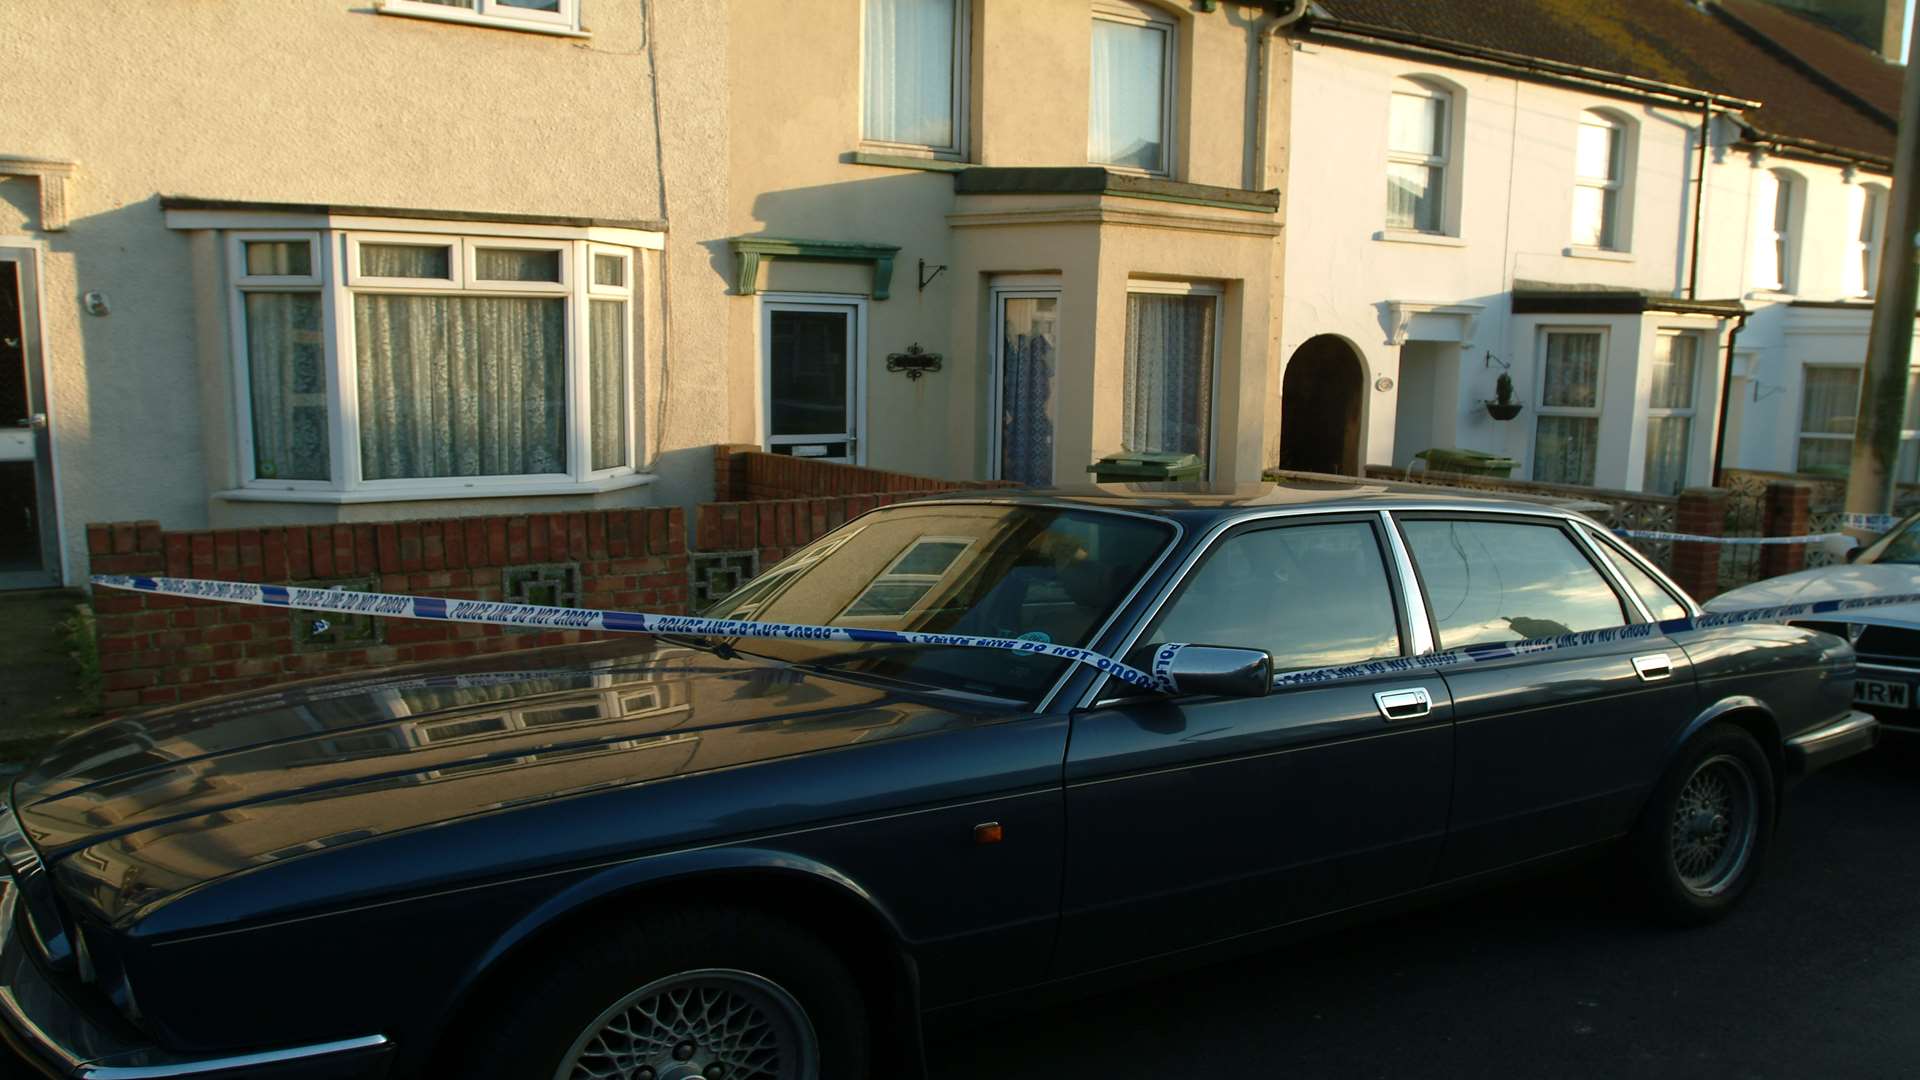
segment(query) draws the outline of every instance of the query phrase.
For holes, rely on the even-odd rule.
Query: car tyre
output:
[[[575,935],[497,982],[487,1006],[465,1028],[464,1046],[441,1064],[450,1074],[475,1080],[562,1080],[610,1075],[635,1076],[776,1077],[780,1080],[867,1080],[870,1054],[867,1002],[844,962],[818,939],[785,921],[751,910],[664,911],[636,922],[603,923]]]
[[[1752,734],[1731,724],[1711,724],[1687,743],[1653,791],[1627,847],[1653,916],[1677,925],[1701,925],[1724,917],[1756,883],[1773,831],[1776,794],[1771,766]]]

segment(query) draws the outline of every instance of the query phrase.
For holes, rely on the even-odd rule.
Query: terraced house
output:
[[[1516,459],[1518,478],[1663,493],[1712,482],[1716,465],[1817,473],[1846,467],[1888,188],[1901,69],[1814,18],[1757,0],[1643,0],[1573,5],[1534,0],[1411,3],[1324,0],[1291,32],[1294,51],[1280,464],[1349,473],[1368,463],[1408,467],[1426,449],[1463,447]],[[1511,380],[1517,409],[1492,408],[1501,375]],[[1913,481],[1920,453],[1908,453],[1902,479]]]

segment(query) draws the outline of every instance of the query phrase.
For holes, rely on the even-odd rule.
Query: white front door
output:
[[[861,358],[859,325],[860,305],[849,303],[773,300],[764,300],[762,333],[765,387],[765,445],[771,453],[821,460],[853,463],[859,461],[859,432],[858,369]]]
[[[58,532],[39,325],[38,249],[0,245],[0,588],[31,588],[59,584]]]

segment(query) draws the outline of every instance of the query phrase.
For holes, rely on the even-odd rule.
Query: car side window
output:
[[[1687,608],[1667,589],[1610,541],[1595,535],[1595,546],[1609,563],[1617,569],[1656,621],[1685,618],[1688,614]]]
[[[1162,614],[1148,640],[1152,644],[1179,642],[1265,649],[1273,655],[1275,671],[1292,671],[1401,655],[1400,631],[1384,556],[1371,523],[1352,521],[1276,527],[1238,533],[1220,542],[1191,574]]]
[[[1626,617],[1619,597],[1565,531],[1555,525],[1492,520],[1452,520],[1416,519],[1401,521],[1401,529],[1422,578],[1442,649],[1485,643],[1513,642],[1625,625]]]

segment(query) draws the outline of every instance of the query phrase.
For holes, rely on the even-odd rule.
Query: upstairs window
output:
[[[1854,188],[1851,194],[1853,207],[1853,236],[1848,245],[1848,252],[1844,272],[1845,276],[1844,291],[1849,296],[1871,296],[1875,289],[1879,272],[1881,241],[1886,203],[1886,189],[1878,185],[1862,184]]]
[[[1144,4],[1125,4],[1104,0],[1093,9],[1088,152],[1089,162],[1154,175],[1169,175],[1173,124],[1173,81],[1176,27],[1171,18]]]
[[[1390,102],[1387,179],[1387,228],[1430,233],[1449,233],[1447,214],[1450,157],[1454,104],[1451,94],[1426,83],[1405,79],[1397,80]]]
[[[1627,250],[1626,210],[1629,127],[1624,121],[1605,112],[1589,111],[1583,114],[1576,135],[1576,185],[1574,190],[1572,242],[1573,246],[1616,251]]]
[[[962,155],[966,97],[966,0],[865,0],[863,141],[885,147],[956,158]]]
[[[384,14],[403,15],[483,25],[495,25],[504,28],[577,35],[580,31],[579,0],[375,0],[375,9]]]
[[[1795,272],[1799,246],[1797,233],[1802,212],[1803,184],[1797,175],[1783,168],[1762,173],[1755,193],[1756,224],[1754,245],[1753,288],[1768,291],[1792,292],[1795,288]]]

